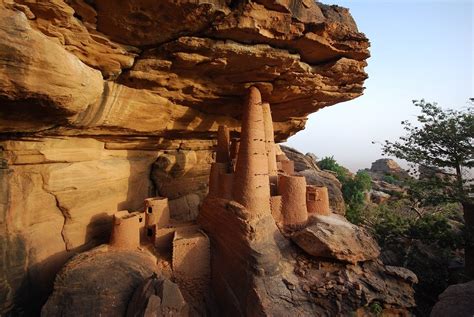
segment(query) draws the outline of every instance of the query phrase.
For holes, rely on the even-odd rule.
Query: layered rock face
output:
[[[51,290],[55,274],[71,256],[109,239],[113,212],[124,209],[138,210],[143,207],[144,198],[158,195],[170,198],[170,215],[183,220],[195,219],[198,205],[207,192],[207,182],[218,125],[229,126],[231,136],[240,134],[242,96],[249,85],[257,86],[271,106],[276,141],[280,141],[304,128],[306,115],[324,107],[362,95],[369,42],[356,26],[346,9],[305,1],[260,0],[251,2],[214,0],[184,1],[162,1],[130,0],[117,2],[104,0],[38,1],[8,0],[0,3],[0,154],[0,313],[29,306],[37,310]]]
[[[4,5],[1,30],[3,40],[2,59],[2,132],[41,132],[45,134],[159,134],[167,136],[183,133],[216,131],[218,123],[237,128],[242,96],[248,83],[258,83],[272,108],[278,140],[303,128],[306,115],[326,106],[362,95],[365,60],[369,55],[367,39],[357,29],[347,10],[310,2],[244,1],[182,1],[178,4],[164,0],[157,4],[153,1],[133,0],[117,3],[110,1],[95,1],[90,5],[82,1],[58,1],[33,3],[18,0]]]

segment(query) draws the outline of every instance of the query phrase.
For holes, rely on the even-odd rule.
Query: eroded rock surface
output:
[[[204,163],[186,162],[186,170],[175,173],[179,165],[171,162],[168,170],[159,170],[164,179],[156,180],[150,177],[155,162],[164,155],[168,157],[178,156],[178,149],[195,153],[190,155],[210,159],[213,141],[207,140],[164,140],[160,138],[135,139],[125,138],[110,138],[50,137],[19,140],[0,141],[2,161],[0,195],[0,249],[3,255],[0,261],[0,289],[5,299],[2,303],[9,309],[14,303],[31,307],[31,302],[41,306],[51,291],[55,275],[69,258],[76,254],[108,241],[112,227],[112,214],[118,210],[127,209],[131,211],[143,210],[144,198],[155,196],[155,185],[161,190],[161,185],[166,186],[166,195],[170,197],[171,212],[175,214],[179,210],[186,215],[196,213],[199,196],[193,193],[190,199],[184,189],[192,186],[197,171],[201,174],[208,173],[209,165]],[[207,181],[202,176],[197,182],[203,191],[207,190]],[[34,300],[28,301],[26,294],[32,294]],[[199,168],[190,168],[196,164]]]
[[[398,180],[402,180],[410,178],[408,172],[401,168],[398,163],[391,159],[379,159],[372,163],[371,168],[368,170],[374,180],[383,180],[384,176],[390,176]]]
[[[140,286],[144,281],[155,273],[156,266],[153,256],[143,251],[121,250],[112,250],[104,245],[95,249],[78,255],[68,262],[58,275],[56,279],[53,292],[42,310],[42,316],[97,316],[101,315],[112,316],[124,316],[127,311],[127,306],[136,288]]]
[[[127,317],[156,316],[189,316],[189,308],[182,294],[178,285],[167,279],[160,278],[156,275],[152,275],[137,287],[127,307]]]
[[[314,216],[308,220],[309,224],[303,229],[293,234],[291,238],[296,244],[309,254],[318,257],[325,257],[353,263],[376,259],[380,254],[380,250],[375,240],[362,228],[352,224],[343,218],[335,215],[330,216]]]
[[[457,284],[449,286],[439,297],[439,301],[435,305],[432,310],[430,315],[431,317],[452,316],[466,317],[474,315],[474,306],[473,302],[474,294],[474,281],[469,281],[471,282],[461,284]]]
[[[338,262],[328,261],[322,258],[316,258],[303,253],[294,254],[296,263],[294,268],[299,283],[294,285],[296,290],[302,290],[309,302],[313,303],[316,315],[339,316],[345,316],[356,313],[362,316],[370,316],[374,313],[369,308],[374,304],[378,304],[382,309],[381,316],[411,316],[410,309],[415,308],[414,291],[412,287],[413,281],[408,278],[404,278],[391,274],[380,260],[372,260],[355,265]]]
[[[64,128],[79,130],[83,133],[112,133],[120,129],[122,133],[162,133],[217,130],[216,122],[225,123],[230,127],[238,127],[241,97],[248,84],[259,84],[271,105],[278,139],[282,139],[304,127],[305,116],[321,108],[362,95],[369,42],[359,31],[346,9],[309,2],[283,3],[271,1],[253,2],[235,1],[231,3],[224,1],[175,2],[166,0],[156,7],[152,1],[132,0],[120,2],[98,1],[92,4],[82,1],[54,1],[37,3],[10,0],[3,4],[1,28],[4,35],[2,83],[0,94],[5,100],[0,112],[6,119],[1,130],[20,132],[48,130],[49,134],[65,133]],[[33,114],[36,110],[46,114],[42,123]],[[21,102],[29,105],[18,108],[14,115],[9,109]],[[115,79],[115,83],[105,82],[102,78]]]
[[[298,151],[297,150],[287,146],[280,145],[281,150],[283,151],[288,158],[294,162],[294,166],[295,172],[299,172],[311,169],[318,171],[320,171],[319,167],[317,166],[317,162],[314,158],[314,157],[309,154],[304,155],[304,154]]]
[[[220,313],[228,315],[271,316],[295,315],[300,316],[345,316],[357,312],[363,315],[370,315],[371,304],[382,306],[383,313],[410,317],[410,309],[415,307],[413,284],[417,282],[415,275],[407,269],[396,267],[386,267],[378,258],[379,251],[375,242],[366,233],[363,237],[358,230],[363,230],[341,220],[332,226],[350,226],[350,231],[337,237],[340,232],[332,232],[335,243],[328,246],[333,248],[334,253],[326,252],[311,254],[311,247],[301,249],[289,243],[278,230],[273,221],[267,217],[252,221],[249,211],[239,204],[221,199],[205,198],[202,211],[198,219],[200,223],[209,235],[213,248],[211,285],[218,296]],[[360,261],[356,264],[348,263]],[[350,247],[353,251],[347,252]]]

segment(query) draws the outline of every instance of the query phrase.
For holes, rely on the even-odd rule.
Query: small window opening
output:
[[[149,228],[147,230],[147,236],[151,237],[153,234],[153,229]]]
[[[151,214],[152,212],[152,207],[147,207],[147,213]]]

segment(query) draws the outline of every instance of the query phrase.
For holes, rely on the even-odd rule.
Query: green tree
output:
[[[416,118],[420,125],[415,125],[407,121],[401,121],[407,135],[401,137],[395,142],[385,141],[383,148],[384,154],[391,155],[427,169],[433,171],[431,176],[425,177],[411,186],[412,192],[419,200],[419,204],[434,204],[444,202],[460,202],[463,207],[465,226],[465,265],[466,273],[469,277],[474,278],[474,204],[472,198],[472,179],[469,175],[469,170],[474,167],[474,116],[472,98],[465,110],[444,110],[435,103],[414,100],[413,104],[421,110],[421,114]]]
[[[346,215],[349,221],[358,225],[362,220],[362,209],[365,208],[366,203],[365,198],[365,193],[371,189],[371,177],[366,171],[358,171],[354,177],[345,167],[342,166],[332,157],[325,157],[317,163],[321,169],[328,170],[335,172],[338,179],[341,182],[342,188],[341,188],[345,204],[347,205],[347,211]]]
[[[358,171],[356,175],[352,178],[346,178],[342,185],[342,191],[345,203],[348,204],[347,217],[352,223],[359,224],[362,220],[362,214],[361,216],[362,209],[366,207],[365,193],[371,189],[371,178],[369,174],[365,171]]]

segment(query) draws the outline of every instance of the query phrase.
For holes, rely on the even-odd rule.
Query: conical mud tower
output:
[[[217,163],[228,163],[229,161],[229,155],[230,139],[229,130],[226,126],[220,125],[218,128],[218,139],[217,143],[216,160]]]
[[[250,87],[248,97],[243,109],[243,113],[240,146],[236,166],[234,181],[233,196],[235,200],[243,205],[254,215],[262,214],[270,212],[270,205],[269,201],[270,195],[270,191],[268,171],[268,160],[265,148],[265,129],[264,125],[262,104],[260,91],[255,87]]]
[[[275,148],[274,135],[273,122],[271,112],[270,103],[263,103],[262,106],[264,123],[265,139],[265,146],[267,154],[268,160],[268,172],[270,176],[277,176],[278,172],[276,157],[276,152]]]

